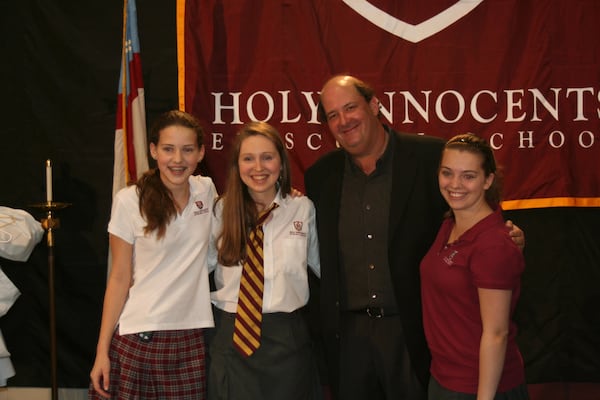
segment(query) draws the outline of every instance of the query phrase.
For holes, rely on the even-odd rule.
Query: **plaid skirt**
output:
[[[129,334],[121,336],[115,331],[111,343],[109,355],[111,363],[109,392],[112,400],[121,399],[135,400],[174,399],[204,400],[206,396],[205,350],[204,331],[200,328],[190,330],[179,330],[157,331],[146,334]],[[104,399],[90,386],[88,394],[88,399]]]

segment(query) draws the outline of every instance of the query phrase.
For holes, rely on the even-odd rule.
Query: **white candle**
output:
[[[50,159],[46,159],[46,198],[47,202],[52,202],[53,193],[52,192],[52,164]]]

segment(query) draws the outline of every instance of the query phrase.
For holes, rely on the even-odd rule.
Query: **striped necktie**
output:
[[[270,208],[259,214],[255,228],[250,231],[246,241],[246,258],[243,265],[236,316],[234,325],[233,344],[243,356],[250,356],[260,347],[264,278],[263,251],[263,230],[262,226],[271,213],[278,205],[274,203]]]

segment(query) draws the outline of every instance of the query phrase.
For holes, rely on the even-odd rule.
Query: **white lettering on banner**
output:
[[[322,145],[322,134],[317,132],[308,135],[306,138],[304,143],[307,148],[312,151],[317,151],[321,149]],[[212,132],[211,134],[213,139],[212,141],[211,150],[221,151],[225,149],[222,142],[223,133]],[[296,135],[292,132],[286,132],[283,136],[284,143],[287,150],[293,150],[296,146]]]
[[[323,136],[319,133],[313,133],[308,136],[307,141],[307,145],[310,150],[316,151],[320,149],[322,147],[321,144],[315,145],[315,140],[321,141]]]
[[[562,132],[558,131],[554,131],[550,134],[549,139],[549,144],[554,148],[559,148],[563,146],[565,142],[565,138]]]
[[[275,110],[275,102],[273,97],[266,91],[258,91],[251,94],[246,103],[246,111],[250,120],[266,122],[270,120]],[[222,98],[225,92],[210,92],[214,99],[214,109],[215,115],[213,119],[213,124],[225,124],[222,115],[223,110],[231,110],[233,117],[230,124],[242,124],[240,113],[240,96],[243,92],[229,92],[231,98],[231,105],[223,105]],[[281,96],[281,104],[282,116],[281,123],[296,123],[300,121],[301,116],[300,112],[293,120],[289,116],[289,90],[277,91]],[[301,92],[305,99],[311,113],[311,118],[306,122],[314,124],[319,124],[318,117],[318,91],[316,95],[316,101],[313,97],[314,92]],[[256,116],[254,109],[254,99],[259,95],[264,98],[268,108],[265,116],[261,119]]]
[[[579,145],[583,148],[589,148],[593,146],[595,141],[595,138],[593,133],[589,131],[582,131],[579,136]],[[588,139],[588,143],[583,142],[586,139]]]
[[[540,104],[552,115],[555,120],[558,120],[558,95],[561,89],[559,88],[549,88],[554,94],[554,101],[553,105],[546,99],[538,89],[529,89],[536,101],[534,101],[533,116],[531,121],[541,121],[541,119],[538,115],[538,109],[537,105]]]
[[[263,91],[259,91],[252,94],[248,100],[246,107],[247,114],[252,121],[258,121],[265,122],[270,120],[274,112],[274,102],[272,97],[267,92]],[[255,116],[254,111],[254,98],[259,95],[262,96],[266,100],[267,108],[267,115],[262,119]],[[283,108],[287,107],[287,101],[283,101]],[[287,100],[287,97],[284,98]]]
[[[547,141],[549,146],[555,149],[559,149],[564,147],[569,137],[559,130],[553,130],[548,136]],[[586,130],[580,132],[577,136],[577,145],[583,149],[588,149],[595,145],[595,137],[593,132]],[[534,131],[517,131],[520,140],[519,142],[518,149],[531,149],[536,147],[534,143]],[[504,147],[504,133],[496,132],[490,135],[489,142],[491,147],[496,151]]]
[[[458,121],[463,117],[465,109],[465,100],[458,91],[450,90],[441,93],[436,100],[435,106],[436,114],[441,121],[447,123],[454,123]],[[443,99],[447,94],[455,98],[458,107],[458,111],[456,115],[453,119],[450,119],[444,115],[443,110],[442,103]]]
[[[319,123],[318,118],[318,97],[321,93],[317,91],[316,100],[313,97],[313,92],[303,92],[305,91],[301,92],[305,98],[309,107],[310,107],[311,112],[311,116],[309,120],[307,122],[311,124],[317,124]]]
[[[471,118],[476,122],[487,124],[500,119],[504,122],[541,122],[545,117],[557,121],[562,120],[576,122],[590,120],[589,110],[596,110],[596,118],[600,119],[600,91],[592,87],[580,88],[551,88],[544,94],[539,88],[521,89],[505,89],[497,92],[486,89],[481,90],[468,97],[456,90],[447,90],[437,94],[430,90],[423,90],[417,93],[406,91],[385,91],[380,99],[380,110],[383,117],[392,125],[397,118],[404,124],[412,124],[420,120],[428,123],[436,121],[448,124],[453,124],[465,118]],[[213,124],[241,124],[247,120],[271,122],[274,115],[282,115],[278,123],[287,124],[299,123],[303,116],[307,124],[319,124],[317,116],[319,92],[301,91],[302,96],[293,96],[303,102],[296,105],[299,111],[290,116],[290,90],[279,90],[276,95],[260,89],[245,96],[243,92],[211,92],[214,99],[214,113]],[[497,111],[484,115],[482,110],[488,109],[491,105]],[[241,115],[242,106],[245,110],[245,115]],[[395,110],[401,110],[401,115],[396,114]],[[590,100],[595,102],[592,107]]]
[[[379,111],[381,115],[389,121],[394,119],[393,118],[392,114],[391,109],[389,109],[385,108],[380,101],[379,107]],[[384,92],[384,94],[388,96],[388,104],[393,104],[393,98],[395,94],[395,92]]]
[[[554,130],[547,135],[534,132],[530,130],[524,131],[520,130],[514,133],[518,136],[518,140],[515,144],[515,151],[523,151],[544,146],[546,143],[550,149],[560,149],[569,143],[572,138],[559,130]],[[284,143],[287,150],[295,150],[299,145],[311,151],[319,151],[322,147],[323,136],[329,133],[312,132],[306,136],[304,133],[298,134],[288,131],[283,136]],[[594,132],[585,130],[576,135],[575,145],[582,149],[588,149],[593,147],[596,143]],[[505,133],[499,132],[495,132],[490,135],[489,140],[490,146],[495,150],[499,150],[505,147]],[[220,151],[225,150],[222,141],[224,133],[212,132],[212,141],[211,150]],[[542,138],[538,143],[534,140]],[[422,135],[428,133],[418,133]],[[337,143],[335,147],[339,147]]]
[[[288,112],[289,106],[289,102],[288,98],[289,94],[289,90],[285,91],[279,91],[283,98],[282,117],[281,123],[295,123],[299,121],[301,117],[300,112],[294,119],[290,119],[288,115],[289,111]]]
[[[239,106],[239,99],[242,92],[230,92],[229,94],[232,98],[233,101],[231,106],[226,106],[221,103],[222,92],[218,93],[213,92],[212,94],[215,99],[215,117],[213,120],[213,124],[225,124],[221,117],[221,110],[226,109],[224,110],[231,109],[233,112],[233,118],[230,123],[233,124],[242,124],[240,119]]]
[[[288,150],[292,150],[294,148],[293,133],[289,132],[287,132],[284,136],[284,140],[286,149]]]
[[[553,148],[558,149],[564,147],[570,137],[566,135],[561,130],[554,130],[548,135],[547,140],[548,144]],[[577,136],[577,144],[580,148],[585,149],[591,148],[595,143],[595,137],[593,133],[587,130],[583,130]],[[518,131],[520,140],[518,148],[520,149],[529,148],[535,148],[534,141],[534,131]],[[497,150],[503,146],[502,141],[505,137],[500,133],[494,133],[490,138],[490,144],[493,149]]]
[[[487,90],[483,90],[478,92],[474,95],[472,100],[470,104],[470,110],[471,114],[476,121],[482,123],[489,123],[493,121],[497,117],[497,113],[492,114],[489,118],[483,117],[479,112],[477,106],[480,96],[484,95],[488,95],[491,97],[495,104],[497,104],[497,93]]]
[[[503,134],[497,132],[497,133],[492,134],[489,139],[489,143],[491,148],[495,150],[501,149],[503,145],[502,142],[503,138]]]
[[[505,122],[517,122],[525,120],[526,115],[523,111],[518,117],[514,115],[515,111],[522,111],[522,105],[521,96],[517,99],[514,98],[516,94],[523,95],[523,90],[505,90],[507,105],[506,113],[506,117]]]
[[[405,96],[404,109],[404,113],[405,117],[402,123],[414,123],[414,121],[410,119],[409,104],[412,105],[417,112],[425,122],[429,122],[429,96],[431,93],[431,91],[421,91],[425,96],[425,106],[422,106],[413,95],[409,92],[400,92]],[[388,121],[393,121],[390,111]],[[393,95],[394,92],[385,92]]]
[[[213,139],[212,142],[211,150],[223,150],[224,148],[222,141],[223,137],[223,133],[212,132]]]
[[[567,98],[573,92],[577,94],[577,118],[573,121],[585,121],[589,120],[583,115],[583,105],[584,101],[583,97],[585,92],[589,92],[593,95],[593,88],[567,88]]]
[[[520,141],[519,148],[526,148],[526,147],[530,148],[534,148],[533,141],[533,132],[531,131],[523,132],[525,131],[519,131],[518,134],[519,132]],[[526,146],[526,143],[528,143],[528,146]]]

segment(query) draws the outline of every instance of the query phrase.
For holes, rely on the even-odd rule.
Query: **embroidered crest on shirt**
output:
[[[293,226],[295,230],[294,231],[290,231],[290,235],[293,236],[306,236],[306,233],[302,232],[303,225],[303,221],[293,221]]]
[[[449,255],[443,258],[444,262],[448,265],[450,266],[454,264],[454,260],[453,262],[454,257],[458,254],[458,252],[457,250],[453,250]]]
[[[207,213],[209,211],[207,207],[206,209],[204,206],[204,203],[200,200],[198,200],[194,202],[198,210],[194,211],[194,215],[198,215]]]

